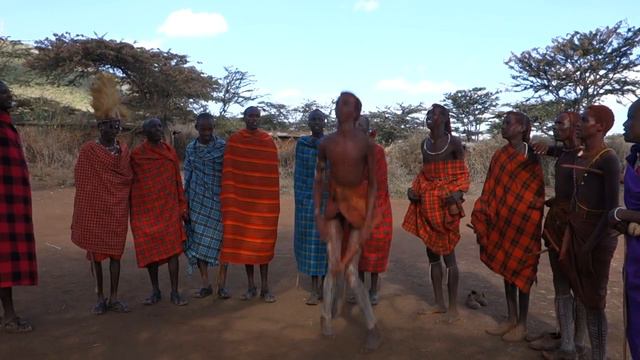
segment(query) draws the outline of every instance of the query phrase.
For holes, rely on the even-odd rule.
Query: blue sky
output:
[[[13,1],[0,12],[0,34],[19,40],[31,41],[44,38],[55,32],[69,32],[73,34],[107,34],[108,38],[137,41],[140,45],[168,49],[188,55],[202,70],[215,76],[221,76],[225,65],[235,66],[254,75],[261,93],[269,94],[268,99],[293,105],[310,98],[326,103],[342,90],[352,90],[362,98],[365,110],[400,102],[429,104],[441,101],[443,93],[478,86],[504,90],[510,83],[510,73],[504,63],[511,53],[548,45],[552,38],[577,30],[586,31],[625,20],[632,25],[640,25],[640,2],[636,0],[600,1],[441,1],[436,3],[415,0],[221,1],[122,1],[96,2],[63,0],[55,1],[34,1]],[[616,105],[613,98],[604,102],[613,107],[617,117],[614,131],[620,131],[626,112],[625,106]],[[524,94],[502,94],[503,101],[520,99]]]

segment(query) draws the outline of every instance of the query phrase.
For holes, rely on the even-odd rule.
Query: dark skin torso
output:
[[[421,151],[424,164],[441,161],[458,160],[464,160],[464,150],[461,142],[459,138],[452,136],[448,147],[442,154],[429,154],[426,149],[433,153],[441,151],[447,144],[448,137],[445,134],[434,141],[428,137],[423,140],[421,144]],[[449,204],[462,201],[463,196],[462,192],[456,192],[446,199],[446,203]],[[421,201],[420,195],[415,193],[412,189],[408,189],[408,197],[410,201],[417,202]],[[427,149],[425,147],[425,143],[427,143]]]
[[[434,155],[428,153],[425,149],[425,143],[427,143],[427,147],[430,152],[439,152],[445,147],[448,139],[446,135],[434,141],[433,141],[428,137],[423,140],[421,144],[421,151],[423,160],[423,164],[439,161],[454,160],[460,160],[464,159],[464,152],[462,142],[456,137],[452,135],[448,148],[441,154]]]
[[[323,162],[328,161],[331,165],[330,178],[336,185],[348,187],[354,187],[360,185],[363,180],[364,169],[368,162],[368,155],[372,147],[369,137],[358,131],[353,131],[348,133],[334,133],[329,135],[324,138],[319,147],[319,160]]]
[[[574,190],[573,171],[571,168],[564,167],[563,165],[571,165],[575,164],[579,150],[567,151],[558,148],[553,156],[558,156],[555,166],[555,198],[559,201],[564,202],[568,202],[572,200]]]
[[[609,150],[609,152],[600,156],[590,168],[602,171],[602,174],[598,174],[579,169],[575,169],[575,178],[577,183],[576,194],[576,200],[585,207],[595,210],[604,210],[608,211],[618,206],[620,165],[618,160],[613,151]],[[575,163],[578,166],[587,168],[597,153],[577,159]]]

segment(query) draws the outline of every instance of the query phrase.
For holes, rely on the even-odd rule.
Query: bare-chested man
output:
[[[319,146],[319,150],[314,188],[314,214],[319,232],[327,244],[329,273],[324,282],[324,302],[322,308],[321,322],[323,335],[333,336],[331,321],[342,299],[336,299],[336,290],[341,282],[340,279],[345,275],[356,296],[357,301],[365,316],[368,332],[365,348],[374,351],[379,345],[381,339],[369,298],[363,285],[358,276],[358,264],[363,242],[368,238],[372,229],[376,191],[374,144],[367,135],[355,128],[355,124],[361,113],[362,105],[359,99],[352,93],[342,92],[336,102],[336,114],[338,121],[338,131],[325,137]],[[322,197],[323,185],[327,165],[330,165],[329,178],[329,198],[323,215],[320,206]],[[346,227],[351,231],[344,255],[341,254],[343,234]]]
[[[542,355],[548,359],[572,359],[584,352],[584,341],[586,340],[584,308],[575,306],[575,301],[571,289],[569,280],[560,266],[559,262],[560,250],[563,246],[563,238],[567,225],[574,188],[573,169],[566,166],[575,164],[578,154],[582,149],[576,134],[576,128],[581,116],[575,112],[563,112],[558,115],[554,122],[554,137],[557,142],[561,142],[563,146],[549,147],[538,144],[533,145],[537,152],[558,158],[555,164],[555,196],[545,202],[549,208],[544,225],[543,238],[548,249],[549,259],[552,271],[555,294],[555,302],[556,316],[560,329],[560,344],[554,339],[550,339],[546,336],[529,344],[531,348],[538,350],[545,350]]]
[[[560,254],[560,262],[571,283],[572,290],[577,298],[586,308],[588,330],[591,342],[592,360],[606,359],[607,322],[605,312],[607,288],[611,261],[617,245],[617,234],[609,228],[608,213],[618,206],[619,198],[620,163],[614,151],[606,146],[604,137],[614,124],[614,115],[610,109],[601,105],[591,105],[583,113],[576,132],[584,145],[583,154],[578,157],[572,171],[575,187],[568,227]]]
[[[452,135],[448,109],[441,105],[435,103],[427,114],[426,124],[430,131],[429,135],[421,144],[423,167],[408,192],[408,197],[411,202],[403,223],[403,228],[418,237],[424,242],[430,265],[430,270],[436,305],[434,313],[448,313],[448,322],[453,323],[459,319],[457,307],[457,295],[459,276],[455,256],[455,247],[460,239],[459,223],[464,214],[462,209],[463,193],[469,190],[469,173],[464,160],[464,150],[460,139]],[[448,277],[447,282],[449,301],[448,310],[444,303],[442,258],[444,261]]]

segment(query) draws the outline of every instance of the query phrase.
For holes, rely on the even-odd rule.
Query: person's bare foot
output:
[[[333,332],[330,320],[326,319],[324,316],[321,316],[321,327],[322,335],[328,337],[333,336]]]
[[[451,324],[458,322],[460,319],[459,313],[458,313],[457,309],[450,309],[450,311],[448,311],[446,318],[446,323]]]
[[[374,351],[378,349],[381,343],[382,339],[378,326],[376,325],[371,329],[367,331],[367,336],[364,349],[366,352],[370,352]]]
[[[515,326],[502,336],[502,339],[507,342],[519,342],[524,341],[526,336],[527,332],[526,326],[522,324],[518,324]]]
[[[507,333],[513,328],[516,326],[516,322],[506,321],[500,323],[495,327],[488,329],[485,330],[486,333],[490,335],[498,336],[502,336]]]

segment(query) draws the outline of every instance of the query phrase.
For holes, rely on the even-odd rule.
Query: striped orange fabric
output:
[[[222,263],[243,264],[265,264],[273,260],[280,208],[279,191],[279,163],[276,145],[270,135],[260,130],[251,131],[243,128],[228,139],[224,155],[222,181],[221,201],[224,229],[223,241],[220,259]]]

